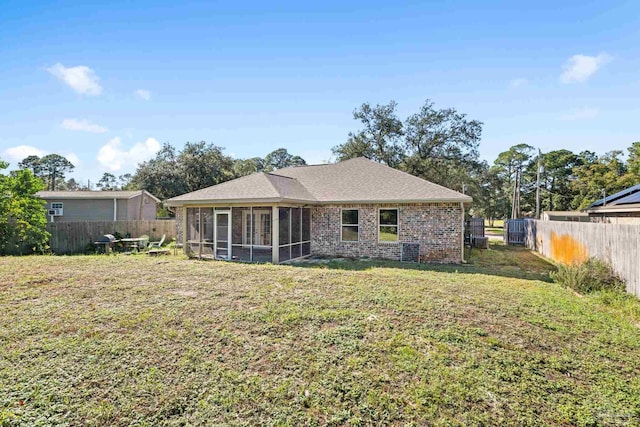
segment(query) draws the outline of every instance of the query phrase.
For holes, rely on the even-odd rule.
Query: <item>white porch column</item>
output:
[[[272,236],[271,240],[272,246],[272,264],[279,264],[279,211],[278,207],[274,205],[272,208],[272,228],[271,226]]]

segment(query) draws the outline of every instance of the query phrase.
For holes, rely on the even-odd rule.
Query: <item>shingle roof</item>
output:
[[[472,201],[471,197],[381,164],[362,158],[356,158],[334,164],[318,165],[284,168],[271,173],[258,173],[173,198],[167,201],[168,205],[181,205],[185,203],[212,202],[293,201],[311,203],[342,203],[461,202],[468,203]]]
[[[36,193],[36,195],[44,199],[120,199],[128,199],[140,195],[143,190],[136,190],[134,191],[41,191]],[[161,201],[151,194],[145,191],[145,193],[158,202]]]
[[[294,179],[267,173],[257,173],[253,174],[169,199],[170,204],[181,202],[219,201],[232,202],[239,200],[274,201],[316,202],[312,195]]]
[[[285,168],[274,173],[295,178],[321,202],[384,202],[438,201],[471,202],[472,198],[450,189],[433,183],[398,170],[364,158],[360,157],[334,164]]]

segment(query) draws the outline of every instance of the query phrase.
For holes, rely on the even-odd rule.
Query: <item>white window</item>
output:
[[[399,225],[398,215],[399,217],[398,209],[379,209],[379,242],[398,242],[398,231]]]
[[[341,241],[359,241],[359,213],[358,209],[342,209],[341,214]]]

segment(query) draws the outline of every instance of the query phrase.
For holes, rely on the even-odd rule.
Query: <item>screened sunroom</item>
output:
[[[311,213],[309,208],[284,206],[215,206],[211,207],[186,207],[186,217],[185,240],[190,254],[199,258],[256,262],[268,262],[279,263],[308,256],[311,252]]]

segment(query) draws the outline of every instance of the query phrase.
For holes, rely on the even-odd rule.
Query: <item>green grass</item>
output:
[[[495,221],[494,219],[493,226],[494,228],[498,228],[502,229],[504,226],[504,220],[500,219],[496,219]],[[485,219],[485,227],[489,227],[490,225],[490,224],[489,220]]]
[[[490,234],[494,234],[503,235],[504,231],[505,230],[501,227],[487,227],[489,226],[485,227],[485,233]]]
[[[473,250],[469,266],[420,266],[388,262],[336,261],[328,263],[281,266],[195,261],[172,257],[98,256],[1,258],[0,272],[0,425],[294,425],[638,425],[640,421],[640,337],[638,301],[614,293],[581,297],[547,280],[552,265],[523,249],[493,245],[490,251]]]

